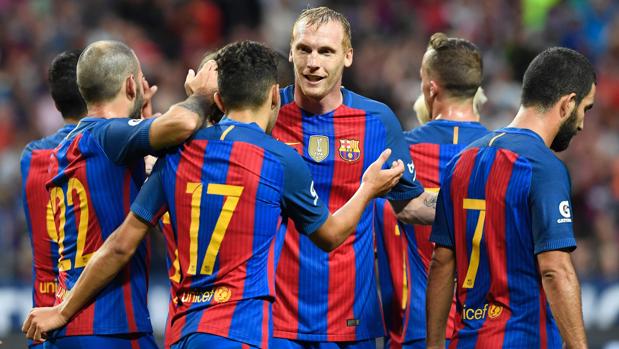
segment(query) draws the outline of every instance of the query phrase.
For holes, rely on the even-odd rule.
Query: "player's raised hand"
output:
[[[199,70],[197,74],[191,69],[189,70],[184,84],[185,90],[188,96],[195,94],[202,95],[212,99],[214,94],[218,90],[217,79],[217,65],[214,60],[210,60]]]
[[[152,104],[152,98],[156,93],[158,89],[157,85],[150,86],[146,78],[142,78],[142,85],[144,93],[143,97],[144,99],[141,114],[143,118],[148,118],[153,117]]]
[[[404,163],[400,160],[394,161],[390,169],[383,170],[382,168],[385,162],[387,161],[391,154],[391,149],[388,148],[382,152],[378,159],[367,168],[362,178],[362,185],[368,187],[373,196],[379,196],[385,194],[397,184],[402,176],[404,171]]]
[[[39,343],[44,341],[45,334],[49,331],[59,328],[65,325],[69,321],[61,313],[59,304],[58,306],[52,307],[34,308],[30,313],[23,324],[22,331],[26,336],[27,338]]]

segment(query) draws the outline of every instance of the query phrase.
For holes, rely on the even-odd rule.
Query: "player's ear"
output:
[[[290,63],[294,63],[293,62],[292,47],[289,52],[289,56],[288,59]]]
[[[429,87],[429,94],[431,98],[435,98],[437,96],[440,89],[439,85],[433,80],[430,80]]]
[[[218,108],[222,113],[225,113],[225,106],[219,92],[215,92],[214,97],[214,101]]]
[[[138,87],[135,78],[133,74],[131,74],[126,78],[125,83],[125,91],[126,95],[129,100],[133,100],[136,96]]]
[[[348,68],[349,67],[352,65],[353,59],[353,50],[352,48],[348,48],[345,53],[344,64],[344,66]]]
[[[576,94],[574,93],[570,93],[560,98],[559,102],[560,110],[559,109],[561,119],[568,118],[572,113],[577,106],[576,99]]]
[[[271,89],[271,110],[272,110],[279,107],[281,100],[280,102],[279,84],[274,84]]]

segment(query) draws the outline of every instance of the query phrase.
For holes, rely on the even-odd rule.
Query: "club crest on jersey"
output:
[[[329,140],[327,136],[318,135],[314,135],[309,137],[308,153],[311,158],[316,162],[320,162],[327,158],[329,151]]]
[[[361,151],[359,147],[359,140],[349,139],[340,139],[339,141],[340,143],[339,154],[342,159],[349,162],[353,162],[359,159],[361,155]]]

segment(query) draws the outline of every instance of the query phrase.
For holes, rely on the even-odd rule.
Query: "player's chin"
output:
[[[325,89],[322,85],[310,84],[302,84],[302,90],[304,95],[313,99],[321,99],[326,96]]]

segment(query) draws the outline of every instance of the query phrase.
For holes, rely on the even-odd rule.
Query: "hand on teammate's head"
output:
[[[204,96],[212,99],[214,94],[218,90],[217,79],[217,63],[213,60],[209,60],[196,74],[191,68],[188,72],[184,85],[187,95],[190,96],[195,94]]]
[[[152,98],[156,93],[158,89],[157,85],[150,86],[145,76],[142,80],[142,85],[144,93],[142,110],[141,114],[143,118],[149,118],[153,117],[152,102]]]

